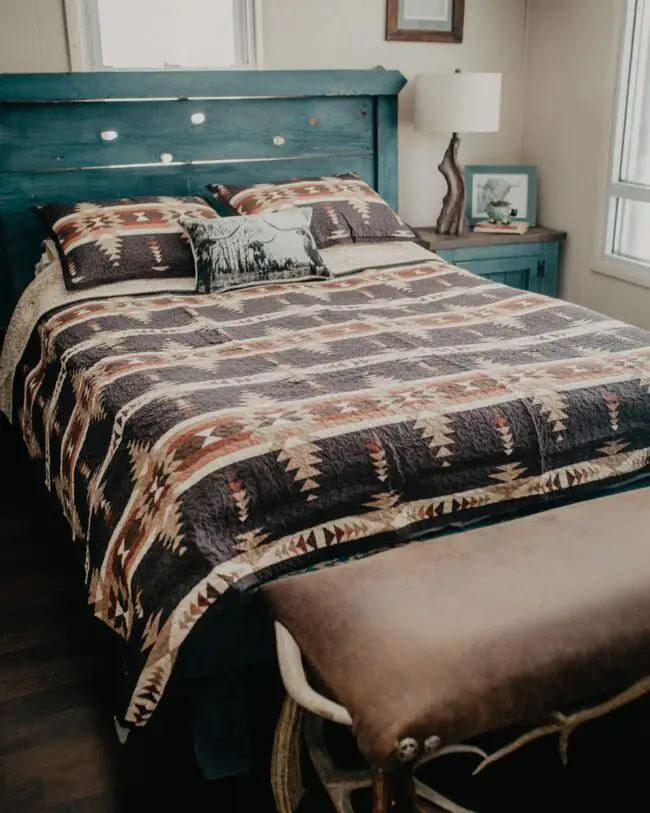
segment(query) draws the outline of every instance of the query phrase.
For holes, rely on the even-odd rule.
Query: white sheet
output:
[[[47,269],[52,264],[60,264],[60,262],[54,241],[49,238],[43,242],[43,253],[40,259],[36,265],[34,274],[37,276]]]
[[[323,257],[328,268],[335,277],[371,268],[379,268],[391,265],[413,262],[429,261],[441,258],[416,243],[415,242],[401,242],[375,243],[332,247],[321,251]]]

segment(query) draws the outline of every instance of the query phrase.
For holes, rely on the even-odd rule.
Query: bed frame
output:
[[[393,206],[397,208],[397,128],[398,94],[407,81],[399,72],[375,69],[356,71],[229,71],[0,75],[0,339],[16,301],[32,278],[46,233],[32,206],[38,204],[145,195],[207,194],[205,185],[214,181],[242,184],[355,170]],[[247,769],[247,754],[252,748],[246,724],[250,701],[245,680],[252,663],[274,665],[273,625],[259,609],[254,595],[221,612],[207,614],[187,641],[176,668],[177,684],[190,685],[196,754],[208,779],[237,774]]]
[[[407,81],[399,72],[378,69],[357,71],[260,71],[128,72],[60,74],[0,74],[0,330],[4,329],[16,300],[32,278],[45,234],[32,206],[36,204],[146,195],[206,194],[205,184],[217,181],[236,184],[356,170],[392,205],[397,207],[397,95]]]
[[[378,69],[363,71],[239,71],[0,75],[0,332],[6,324],[14,304],[33,276],[45,233],[32,205],[53,201],[64,202],[143,195],[205,194],[205,184],[217,181],[233,184],[278,180],[283,178],[356,171],[392,205],[397,206],[397,97],[406,81],[399,72]],[[175,671],[179,684],[191,683],[196,751],[205,774],[211,779],[245,772],[250,746],[242,723],[250,701],[244,679],[252,664],[274,663],[273,625],[252,594],[218,612],[207,613],[185,643]],[[648,485],[645,476],[624,488]]]

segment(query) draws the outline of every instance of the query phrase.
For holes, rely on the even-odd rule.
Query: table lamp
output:
[[[459,235],[467,232],[466,205],[466,187],[464,175],[458,161],[460,133],[474,133],[497,132],[500,128],[502,74],[494,73],[456,73],[417,75],[416,82],[415,128],[430,134],[444,132],[454,133],[439,169],[447,181],[448,188],[437,224],[438,234]]]

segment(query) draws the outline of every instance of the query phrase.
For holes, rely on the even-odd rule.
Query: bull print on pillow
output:
[[[302,279],[318,279],[330,276],[309,228],[310,211],[302,208],[289,211],[206,221],[201,219],[183,218],[181,222],[189,234],[195,256],[197,272],[197,291],[201,293],[216,292],[246,285]]]

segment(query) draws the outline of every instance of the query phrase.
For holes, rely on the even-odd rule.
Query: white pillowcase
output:
[[[36,264],[34,273],[35,277],[39,276],[42,272],[54,264],[61,266],[60,260],[56,246],[52,239],[48,238],[42,242],[43,249],[43,253],[37,264]]]
[[[379,269],[393,265],[421,262],[430,262],[436,260],[440,262],[444,262],[440,257],[416,243],[405,241],[403,242],[388,242],[366,243],[339,246],[323,249],[321,253],[328,269],[335,277],[355,273],[369,269]]]

